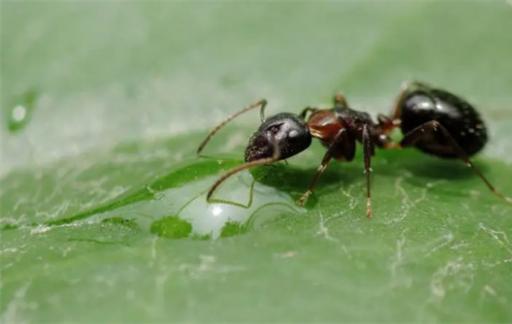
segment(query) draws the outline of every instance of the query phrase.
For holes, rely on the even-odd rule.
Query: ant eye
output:
[[[273,135],[277,134],[280,130],[281,126],[281,124],[277,125],[274,125],[269,128],[269,130]]]

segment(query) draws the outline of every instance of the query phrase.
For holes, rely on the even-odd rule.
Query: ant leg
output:
[[[371,183],[370,181],[372,169],[371,168],[371,158],[374,152],[374,148],[371,139],[367,123],[363,127],[362,137],[364,160],[364,171],[366,178],[367,200],[367,217],[370,218],[372,217],[371,198]]]
[[[413,91],[422,90],[427,94],[431,91],[429,86],[423,83],[416,81],[407,81],[402,83],[400,92],[396,99],[394,104],[390,115],[378,114],[377,118],[378,122],[378,125],[383,133],[386,135],[392,132],[393,130],[401,125],[401,109],[407,96]],[[389,148],[394,148],[396,147],[390,144]],[[435,100],[431,98],[432,102]]]
[[[297,202],[299,206],[304,206],[307,200],[312,193],[317,182],[327,167],[333,156],[333,152],[336,148],[337,144],[342,140],[346,132],[345,128],[339,131],[335,137],[334,141],[330,145],[327,151],[324,155],[320,164],[307,190],[300,198]]]
[[[421,90],[425,91],[425,93],[430,93],[431,87],[424,83],[417,81],[404,81],[401,86],[399,94],[395,101],[391,115],[393,122],[399,125],[399,121],[401,116],[401,107],[405,100],[407,95],[414,91]]]
[[[337,92],[334,97],[333,100],[335,108],[336,107],[341,107],[345,108],[348,107],[348,103],[346,98],[342,93],[338,92]]]
[[[509,203],[512,203],[512,199],[500,193],[471,161],[469,157],[456,141],[447,129],[437,121],[431,121],[423,124],[408,132],[400,142],[400,147],[406,147],[413,146],[425,136],[431,135],[434,132],[440,131],[449,142],[451,146],[455,151],[457,157],[463,161],[486,185],[492,193]]]
[[[395,100],[390,117],[392,121],[401,119],[400,118],[401,112],[401,107],[403,104],[407,94],[409,94],[411,88],[414,83],[409,81],[404,81],[401,86],[399,94]]]
[[[314,107],[307,106],[309,107],[304,108],[300,114],[299,115],[301,118],[305,120],[308,112],[311,112],[312,114],[321,109]]]
[[[404,81],[401,86],[399,94],[395,100],[391,115],[391,119],[394,121],[400,119],[401,111],[401,109],[400,109],[404,102],[407,95],[413,91],[417,90],[418,89],[426,88],[428,87],[424,84],[417,81]]]
[[[327,151],[324,156],[319,167],[318,168],[306,192],[303,193],[303,194],[297,202],[298,205],[302,207],[304,206],[310,195],[311,195],[318,180],[323,173],[327,167],[332,158],[332,155],[330,151]]]
[[[210,131],[209,133],[199,146],[196,153],[199,155],[203,149],[213,136],[223,127],[229,122],[240,115],[255,108],[260,107],[260,118],[263,123],[264,119],[264,112],[267,102],[264,98],[258,101],[229,116]]]

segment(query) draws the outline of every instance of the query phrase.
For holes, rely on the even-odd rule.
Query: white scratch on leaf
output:
[[[428,254],[427,252],[426,256],[429,256],[436,252],[440,249],[446,246],[451,243],[454,239],[454,236],[452,232],[449,232],[436,239],[432,242],[433,247],[429,249]]]
[[[298,253],[295,251],[287,251],[285,252],[275,253],[274,256],[278,258],[284,258],[284,259],[296,257]]]
[[[339,242],[339,240],[335,238],[332,237],[329,233],[329,229],[326,225],[327,221],[331,219],[332,217],[326,220],[324,218],[323,214],[321,213],[320,212],[319,217],[320,217],[319,228],[316,234],[317,236],[321,236],[327,240],[337,242]]]
[[[450,249],[453,250],[458,250],[462,248],[468,247],[469,245],[469,244],[463,241],[459,242],[461,243],[454,244],[450,246]]]
[[[39,225],[32,229],[31,228],[30,234],[34,235],[35,234],[41,234],[49,231],[52,228],[49,226],[43,225]]]
[[[412,207],[411,200],[406,190],[402,187],[402,183],[404,179],[403,177],[398,177],[395,181],[394,185],[396,194],[400,195],[401,196],[401,200],[400,211],[399,216],[390,220],[386,222],[388,224],[400,222],[405,219],[408,215],[411,208]]]
[[[351,192],[353,188],[354,187],[350,187],[349,191],[348,191],[344,189],[341,190],[341,193],[349,199],[349,203],[348,206],[350,210],[354,210],[357,206],[359,204],[359,200],[352,195]]]
[[[1,250],[0,251],[0,256],[1,254],[10,253],[14,253],[18,252],[18,249],[16,248],[6,248]]]
[[[401,236],[396,242],[396,249],[395,254],[391,263],[390,268],[391,274],[394,280],[397,276],[398,268],[402,265],[403,261],[403,249],[406,242],[406,240],[405,236],[406,230],[404,230],[401,235]]]
[[[15,292],[13,297],[9,303],[8,303],[4,313],[0,317],[2,323],[23,323],[27,322],[20,317],[22,314],[22,309],[27,306],[25,299],[26,294],[31,284],[31,280],[19,288]]]
[[[200,255],[199,258],[200,259],[198,264],[182,264],[178,267],[178,271],[188,273],[192,277],[196,279],[201,277],[207,273],[220,274],[243,271],[245,268],[238,266],[218,265],[217,262],[216,257],[211,255]]]
[[[490,298],[495,300],[501,304],[503,305],[507,305],[507,299],[504,297],[499,295],[495,288],[487,284],[482,287],[480,295],[480,299]]]
[[[432,276],[430,284],[431,298],[430,300],[437,301],[442,301],[446,295],[448,291],[460,288],[466,293],[470,290],[474,280],[474,265],[471,263],[464,263],[463,257],[458,258],[448,262],[443,266],[437,269]]]
[[[486,226],[482,223],[479,223],[479,228],[488,234],[494,239],[498,242],[498,244],[502,246],[506,251],[512,255],[512,245],[508,238],[507,234],[503,231],[498,231],[490,228]]]
[[[152,239],[151,246],[150,254],[151,256],[150,266],[151,268],[154,266],[155,262],[157,259],[156,242],[157,244],[158,237],[156,237]]]

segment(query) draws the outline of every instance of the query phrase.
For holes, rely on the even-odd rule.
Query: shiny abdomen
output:
[[[473,106],[460,98],[450,93],[440,90],[432,90],[427,93],[419,90],[406,95],[400,108],[401,129],[404,135],[422,124],[435,120],[445,127],[459,145],[469,156],[473,155],[482,149],[486,143],[488,138],[485,125],[480,116]],[[445,158],[454,158],[458,156],[452,146],[439,131],[431,136],[425,135],[425,139],[418,141],[415,146],[419,149],[430,154]]]

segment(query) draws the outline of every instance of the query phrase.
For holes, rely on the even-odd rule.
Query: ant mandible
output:
[[[259,107],[260,111],[261,124],[258,129],[251,137],[245,151],[245,163],[230,170],[218,179],[208,191],[207,201],[210,201],[212,195],[222,182],[237,172],[257,166],[271,164],[298,154],[309,147],[313,137],[318,138],[327,149],[315,174],[307,190],[297,202],[302,207],[312,193],[319,178],[333,158],[339,161],[353,161],[357,142],[363,143],[364,171],[366,177],[367,217],[372,217],[370,179],[371,159],[375,152],[375,147],[384,149],[414,147],[426,153],[442,158],[462,160],[486,185],[493,193],[511,204],[511,199],[501,194],[473,164],[469,158],[481,150],[488,139],[485,125],[476,109],[463,99],[449,92],[418,82],[404,83],[390,116],[379,114],[375,123],[368,113],[355,110],[350,108],[344,96],[338,93],[334,98],[334,108],[322,109],[315,107],[306,107],[300,114],[280,113],[265,119],[264,113],[267,102],[264,98],[256,102],[230,116],[213,129],[202,142],[197,150],[198,155],[214,135],[231,120],[246,112]],[[404,136],[400,142],[391,141],[390,132],[399,127]]]

